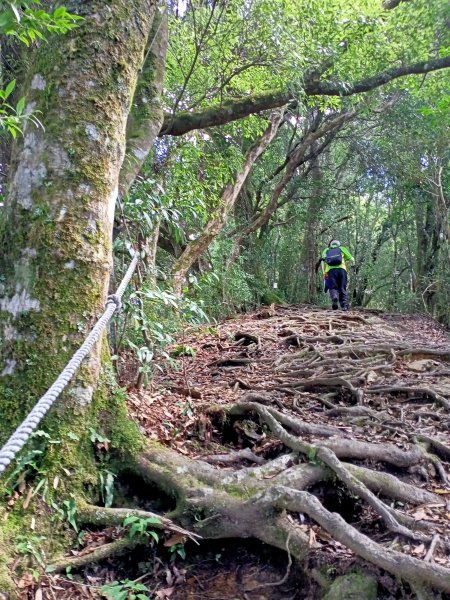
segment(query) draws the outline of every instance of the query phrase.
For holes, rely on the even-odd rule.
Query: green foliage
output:
[[[113,583],[102,586],[101,591],[102,595],[109,600],[149,600],[151,597],[144,592],[151,592],[144,584],[126,579],[121,581],[114,581]]]
[[[179,208],[175,208],[173,199],[165,194],[164,190],[155,179],[148,177],[138,177],[130,192],[120,205],[121,211],[127,235],[127,243],[133,242],[138,243],[150,235],[158,221],[162,219],[170,225],[171,230],[180,243],[183,241],[183,234],[178,224],[181,214]],[[116,243],[116,250],[120,249],[123,244],[123,239],[119,238]]]
[[[0,34],[16,38],[28,47],[37,42],[46,40],[44,33],[55,34],[63,34],[77,27],[82,18],[74,14],[67,12],[66,8],[62,6],[55,9],[51,13],[37,7],[42,3],[38,0],[30,0],[26,2],[18,2],[7,0],[6,6],[0,13]],[[28,121],[37,126],[42,126],[36,113],[29,109],[25,110],[26,99],[22,97],[13,105],[9,100],[16,86],[16,79],[11,79],[4,89],[0,89],[0,134],[3,130],[8,132],[15,139],[18,133],[22,133],[23,126]]]
[[[174,562],[177,558],[181,558],[183,560],[187,559],[186,558],[186,552],[184,543],[178,543],[171,546],[169,546],[169,551],[171,554],[170,558],[171,562]]]
[[[7,7],[0,14],[0,34],[11,36],[15,37],[27,46],[36,41],[46,39],[44,33],[57,34],[63,34],[77,27],[79,22],[83,20],[82,17],[68,12],[65,7],[61,6],[49,12],[37,7],[42,3],[38,0],[29,0],[26,2],[18,2],[7,0]]]
[[[99,484],[102,502],[106,508],[110,508],[113,504],[114,492],[114,481],[116,477],[116,474],[106,469],[99,471]]]
[[[99,433],[93,428],[89,428],[90,439],[93,444],[97,444],[97,443],[101,444],[105,444],[109,443],[110,440],[109,440],[105,437]]]
[[[177,346],[171,351],[171,355],[175,357],[186,356],[196,357],[195,356],[196,352],[195,351],[191,346],[182,344],[182,345]]]
[[[17,134],[22,132],[21,128],[26,121],[30,121],[36,125],[42,126],[35,113],[31,112],[25,113],[25,98],[23,97],[19,99],[14,107],[8,100],[12,94],[16,86],[16,80],[14,79],[9,82],[5,89],[0,89],[0,130],[6,130],[11,134],[13,138],[16,138]]]
[[[128,536],[132,538],[137,535],[144,537],[151,537],[157,544],[159,541],[159,535],[154,531],[153,527],[156,525],[161,525],[163,524],[161,520],[155,517],[147,518],[141,518],[134,515],[130,515],[124,519],[123,526],[129,528]]]
[[[175,335],[189,325],[197,325],[209,322],[208,317],[200,303],[187,296],[177,297],[172,291],[153,286],[149,287],[144,284],[141,289],[131,293],[124,301],[124,312],[116,318],[114,327],[113,358],[116,368],[120,373],[121,357],[124,347],[131,349],[138,364],[138,380],[140,385],[147,386],[150,379],[156,372],[162,371],[164,362],[172,363],[173,351],[170,356],[166,350],[167,346],[175,342]]]
[[[76,517],[77,507],[76,502],[74,498],[67,499],[62,502],[62,512],[63,516],[68,522],[77,533],[78,531],[78,526],[76,521]]]
[[[3,483],[5,490],[8,494],[12,494],[14,490],[23,486],[30,480],[34,481],[33,496],[40,494],[45,500],[49,500],[50,484],[48,477],[48,472],[46,467],[42,460],[51,445],[61,445],[61,440],[52,439],[48,433],[42,430],[37,430],[31,435],[30,440],[14,464],[14,467],[5,479]]]
[[[32,534],[28,534],[26,535],[18,535],[16,539],[15,548],[18,554],[29,557],[40,567],[45,567],[46,557],[44,550],[46,539],[46,537]]]
[[[254,276],[246,271],[244,259],[240,255],[228,269],[226,260],[233,248],[231,240],[225,235],[216,239],[209,252],[212,270],[206,272],[191,282],[191,294],[195,301],[202,306],[202,310],[211,317],[222,318],[240,311],[244,312],[254,307],[258,302],[255,293],[255,281]]]
[[[363,0],[350,4],[345,0],[294,0],[283,2],[268,0],[246,3],[241,0],[232,0],[224,6],[190,2],[189,9],[181,18],[176,9],[170,16],[170,51],[168,57],[166,84],[168,104],[174,104],[174,99],[185,108],[189,108],[222,103],[228,99],[279,89],[291,89],[293,96],[300,96],[305,73],[323,71],[345,89],[350,81],[357,81],[386,67],[399,63],[405,64],[426,58],[433,46],[442,55],[448,54],[449,37],[446,25],[448,6],[444,0],[429,2],[422,0],[385,12],[380,0]],[[313,99],[314,104],[322,103],[322,107],[340,108],[340,98]],[[411,32],[414,32],[414,44],[411,44]]]

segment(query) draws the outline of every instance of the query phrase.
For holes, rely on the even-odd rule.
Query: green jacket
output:
[[[342,253],[343,257],[342,264],[337,266],[332,266],[328,265],[325,261],[326,254],[329,247],[325,248],[322,253],[322,268],[325,275],[330,269],[341,268],[347,270],[346,264],[346,260],[350,262],[355,262],[353,257],[347,248],[341,245],[339,247]],[[331,247],[336,247],[335,245]]]

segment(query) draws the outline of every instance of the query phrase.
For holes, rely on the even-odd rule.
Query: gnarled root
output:
[[[177,507],[170,516],[189,529],[193,529],[205,538],[253,537],[284,550],[289,536],[289,550],[295,558],[303,560],[309,552],[309,537],[288,518],[284,511],[304,513],[326,530],[334,539],[345,545],[363,559],[411,583],[419,579],[429,586],[442,591],[450,591],[450,570],[386,548],[361,533],[337,514],[329,512],[315,496],[306,490],[318,482],[330,480],[330,468],[351,491],[367,501],[395,534],[429,543],[434,539],[432,534],[424,533],[414,526],[414,519],[390,507],[369,490],[369,486],[380,489],[388,496],[402,493],[410,502],[435,501],[439,498],[430,493],[407,485],[399,493],[394,482],[402,483],[393,476],[375,472],[372,481],[369,469],[341,462],[329,449],[316,446],[316,457],[321,464],[292,464],[294,455],[285,455],[258,467],[252,467],[223,474],[206,463],[188,459],[166,449],[150,449],[140,460],[140,472],[146,481],[155,483],[165,491],[175,493],[177,498]],[[267,407],[259,407],[269,416]],[[296,452],[301,451],[298,445],[305,443],[297,442]],[[284,443],[290,440],[283,435]],[[254,477],[247,477],[251,471]]]

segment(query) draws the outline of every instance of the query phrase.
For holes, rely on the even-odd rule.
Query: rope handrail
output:
[[[81,346],[74,354],[61,373],[52,385],[38,401],[34,407],[0,450],[0,474],[4,472],[8,466],[27,442],[32,434],[43,418],[70,381],[80,366],[83,360],[89,353],[105,327],[114,314],[121,307],[121,298],[132,277],[139,260],[139,252],[134,252],[133,258],[115,294],[108,296],[103,314],[97,321]]]

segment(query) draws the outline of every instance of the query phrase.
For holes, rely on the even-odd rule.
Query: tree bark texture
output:
[[[148,41],[144,62],[138,81],[127,123],[127,141],[125,158],[121,170],[119,180],[119,194],[121,198],[125,196],[151,150],[163,122],[163,112],[161,104],[161,98],[165,69],[166,54],[168,42],[168,27],[167,14],[157,13],[155,17]]]
[[[53,38],[37,50],[25,84],[26,110],[38,111],[44,127],[40,129],[29,123],[14,148],[9,188],[0,226],[1,243],[0,262],[1,285],[0,294],[0,408],[2,415],[1,442],[6,438],[57,376],[103,309],[108,287],[111,258],[112,226],[119,174],[125,151],[125,127],[139,71],[142,65],[155,10],[155,0],[95,0],[88,3],[70,2],[66,8],[85,17],[79,28],[67,35]],[[79,372],[68,396],[77,408],[90,405],[100,370],[100,342]]]

